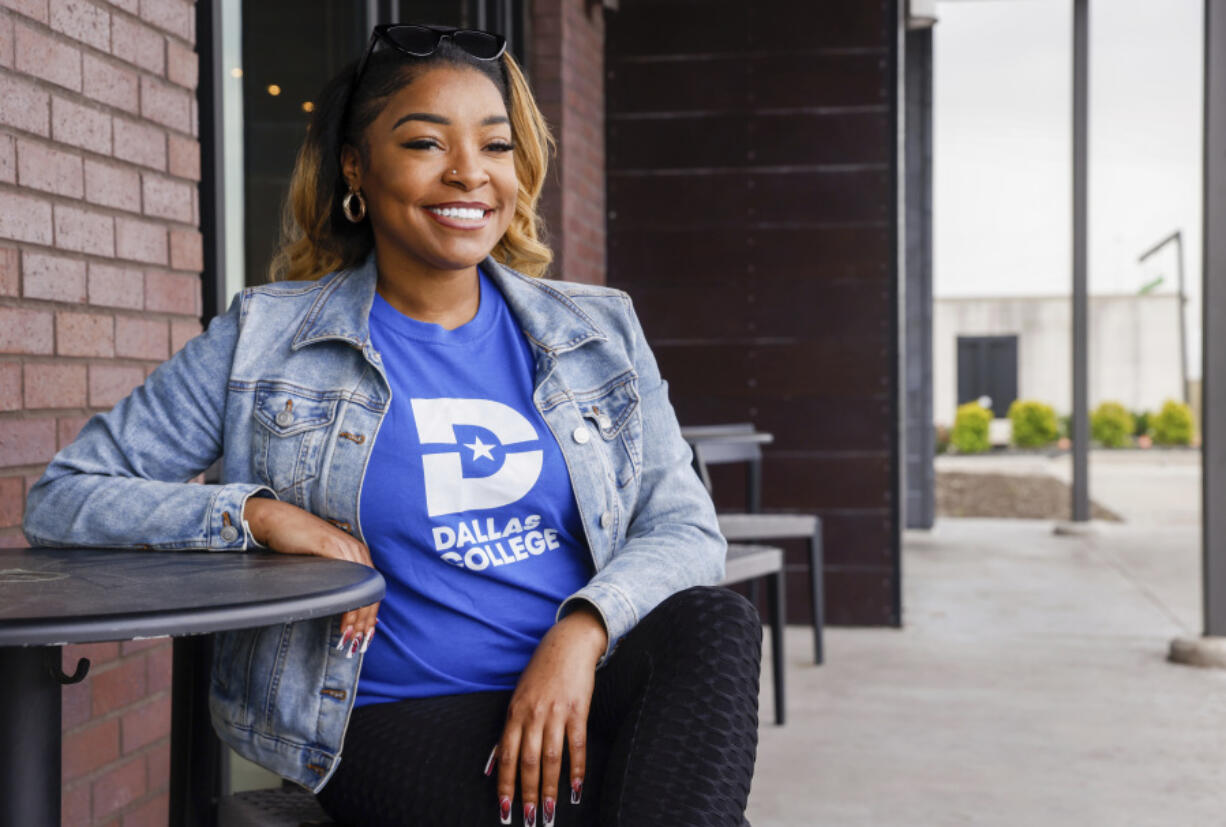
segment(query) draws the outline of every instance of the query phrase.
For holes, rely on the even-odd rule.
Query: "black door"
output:
[[[957,404],[963,404],[987,396],[990,400],[990,406],[996,418],[1005,417],[1010,405],[1017,399],[1018,339],[1017,335],[1002,336],[958,337],[957,348],[957,376],[958,380]]]

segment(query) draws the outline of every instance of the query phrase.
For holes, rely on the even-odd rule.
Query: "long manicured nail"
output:
[[[524,827],[536,827],[536,818],[537,812],[535,803],[526,803],[524,806],[524,812],[523,817]]]
[[[346,645],[350,636],[353,632],[353,626],[350,625],[346,627],[336,648],[337,651],[341,651]]]
[[[484,769],[484,773],[487,777],[491,775],[495,764],[495,760],[498,748],[496,743],[490,754]]]
[[[362,653],[366,652],[373,637],[375,629],[372,625],[367,631],[363,638],[359,651]]]
[[[572,804],[576,805],[580,803],[582,794],[583,780],[580,778],[574,778],[571,783],[571,795],[570,800]]]
[[[511,824],[511,815],[512,801],[510,797],[506,796],[500,796],[500,806],[499,808],[501,824],[506,825]]]
[[[346,655],[346,659],[351,659],[358,649],[361,638],[360,636],[354,635]]]
[[[543,827],[553,827],[555,817],[556,803],[554,798],[550,797],[545,797],[543,804]]]

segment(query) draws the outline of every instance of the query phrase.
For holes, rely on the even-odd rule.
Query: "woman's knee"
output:
[[[650,615],[657,615],[666,628],[670,639],[692,643],[709,641],[723,647],[758,647],[762,639],[761,620],[756,608],[745,597],[727,588],[719,587],[697,586],[674,594],[661,603]]]

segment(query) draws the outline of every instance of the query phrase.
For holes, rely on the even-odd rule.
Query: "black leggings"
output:
[[[756,756],[758,691],[762,630],[756,610],[743,598],[727,589],[699,587],[674,594],[645,617],[623,639],[597,676],[588,723],[587,771],[580,805],[570,804],[566,760],[561,773],[555,825],[738,827],[742,824]],[[355,709],[345,739],[343,761],[317,798],[334,821],[352,827],[391,825],[498,825],[497,770],[488,777],[482,773],[491,748],[500,738],[511,693],[504,691],[412,699]],[[517,790],[512,824],[522,825],[522,807]]]

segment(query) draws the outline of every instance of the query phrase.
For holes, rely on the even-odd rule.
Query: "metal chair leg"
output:
[[[824,600],[823,547],[821,522],[819,520],[814,534],[809,543],[810,588],[813,617],[815,663],[821,665],[824,660],[823,631],[824,623]]]
[[[771,637],[775,711],[776,724],[782,726],[785,722],[785,659],[784,655],[785,617],[785,573],[781,570],[768,578],[768,595],[772,608]]]

